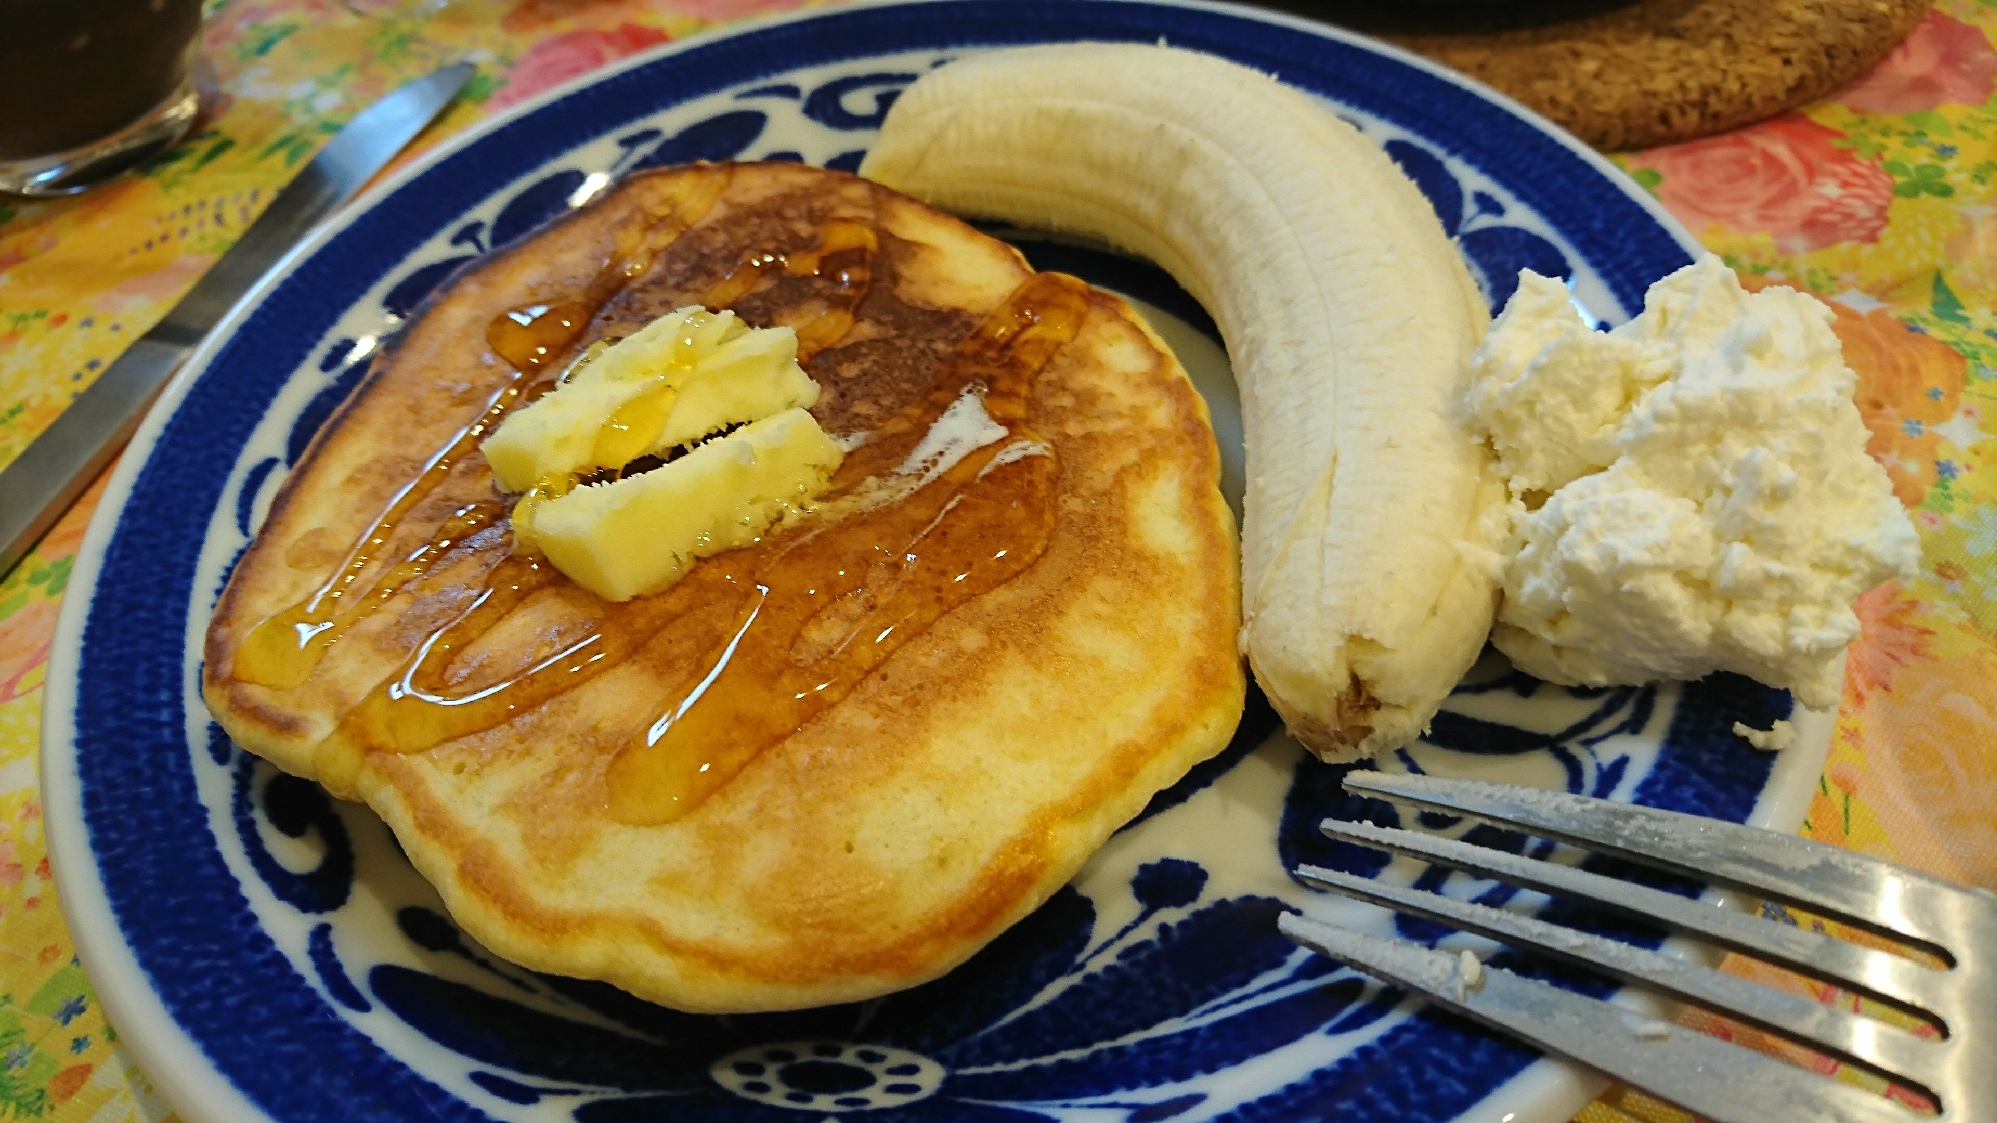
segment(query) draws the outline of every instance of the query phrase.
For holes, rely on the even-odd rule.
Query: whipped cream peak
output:
[[[1857,378],[1844,362],[1828,307],[1786,287],[1748,293],[1719,258],[1708,256],[1653,285],[1642,314],[1611,332],[1592,331],[1569,304],[1564,284],[1529,272],[1473,360],[1472,383],[1461,403],[1467,425],[1491,445],[1512,498],[1512,528],[1494,642],[1523,669],[1548,681],[1589,686],[1693,678],[1724,669],[1792,690],[1806,706],[1828,709],[1839,699],[1838,657],[1860,631],[1851,603],[1882,580],[1911,575],[1918,560],[1917,538],[1882,469],[1864,453],[1868,435],[1851,399]]]

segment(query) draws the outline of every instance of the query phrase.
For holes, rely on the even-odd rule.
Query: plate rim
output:
[[[803,9],[729,23],[633,55],[537,93],[441,142],[342,207],[278,260],[234,305],[171,379],[142,422],[112,474],[77,552],[69,588],[57,620],[46,673],[39,753],[46,836],[58,894],[78,954],[110,1021],[124,1028],[119,1038],[166,1100],[185,1117],[228,1121],[273,1119],[215,1065],[204,1047],[174,1019],[118,923],[89,840],[75,749],[75,713],[84,627],[97,590],[104,555],[129,502],[135,479],[151,458],[161,433],[216,357],[298,266],[413,180],[544,107],[629,72],[718,41],[859,10],[940,7],[952,0],[857,0],[834,7]],[[1391,44],[1292,14],[1204,0],[1092,0],[1108,6],[1187,9],[1347,44],[1441,80],[1527,124],[1613,183],[1693,258],[1707,252],[1675,218],[1615,164],[1539,114],[1480,82]],[[1793,719],[1807,731],[1798,745],[1780,754],[1746,822],[1793,831],[1807,809],[1810,796],[1793,774],[1821,771],[1836,715],[1798,709]],[[1490,1091],[1480,1104],[1523,1096],[1552,1111],[1570,1101],[1569,1115],[1597,1095],[1607,1080],[1563,1061],[1541,1058]],[[878,53],[862,42],[817,61],[824,63],[862,59]]]

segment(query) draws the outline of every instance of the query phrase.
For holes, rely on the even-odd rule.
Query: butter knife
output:
[[[0,572],[3,577],[81,494],[126,443],[167,379],[243,295],[320,220],[348,199],[389,162],[456,96],[475,70],[471,63],[456,63],[405,84],[356,116],[310,161],[166,316],[121,354],[40,436],[0,473]]]

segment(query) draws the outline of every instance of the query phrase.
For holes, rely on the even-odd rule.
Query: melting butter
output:
[[[521,494],[512,519],[517,548],[544,557],[577,583],[612,602],[658,591],[678,580],[695,560],[754,541],[772,524],[807,507],[824,492],[843,454],[804,409],[816,401],[820,389],[797,363],[797,337],[789,328],[751,329],[733,314],[690,305],[668,314],[599,353],[532,404],[513,413],[481,447],[503,489]],[[646,455],[671,461],[644,473],[620,474]],[[582,477],[604,470],[620,472],[615,481],[578,487]],[[718,438],[703,439],[737,424],[746,427]]]
[[[897,475],[918,477],[914,488],[924,486],[947,473],[968,455],[1008,436],[1008,429],[991,418],[984,405],[985,386],[973,382],[932,423],[920,441],[896,470]]]

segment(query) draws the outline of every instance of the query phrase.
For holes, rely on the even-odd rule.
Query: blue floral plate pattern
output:
[[[1496,307],[1522,267],[1568,278],[1578,305],[1608,324],[1634,315],[1649,282],[1687,261],[1693,244],[1610,167],[1523,112],[1422,62],[1301,21],[1199,4],[1090,0],[936,0],[857,7],[766,23],[647,55],[545,96],[434,153],[296,252],[237,310],[172,386],[121,465],[79,557],[49,673],[44,765],[49,833],[63,899],[87,966],[126,1041],[189,1120],[491,1120],[1061,1120],[1142,1123],[1159,1120],[1336,1118],[1345,1121],[1562,1120],[1592,1093],[1589,1079],[1293,948],[1273,928],[1283,908],[1511,959],[1466,937],[1310,892],[1286,871],[1308,861],[1514,907],[1559,908],[1518,891],[1325,840],[1314,827],[1326,815],[1399,823],[1393,807],[1344,795],[1340,769],[1311,762],[1255,694],[1231,747],[1157,798],[1044,907],[943,980],[871,1003],[778,1015],[702,1018],[647,1005],[604,985],[538,975],[499,960],[460,933],[376,817],[242,753],[212,724],[198,698],[200,639],[217,594],[286,473],[386,336],[449,272],[584,201],[623,171],[699,159],[799,160],[852,169],[901,88],[956,55],[997,46],[1082,38],[1167,42],[1229,56],[1323,97],[1377,140],[1427,193]],[[1491,655],[1469,676],[1425,739],[1376,766],[1504,779],[1793,828],[1828,743],[1828,718],[1798,712],[1805,745],[1776,757],[1751,750],[1730,729],[1790,716],[1789,696],[1734,677],[1634,688],[1571,691],[1531,681]],[[1240,477],[1239,406],[1210,322],[1170,280],[1144,263],[1009,231],[1041,268],[1061,268],[1131,296],[1173,345],[1212,404],[1233,497]],[[1427,815],[1421,825],[1537,853],[1545,844]]]

